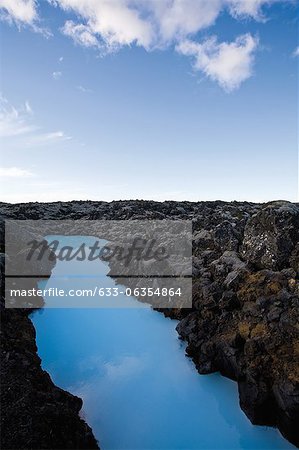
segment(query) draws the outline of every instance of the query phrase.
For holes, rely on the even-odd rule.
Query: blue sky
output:
[[[12,202],[84,199],[99,200],[138,199],[171,200],[233,200],[266,201],[277,199],[298,200],[297,96],[298,84],[298,2],[289,0],[55,0],[50,1],[18,0],[0,0],[1,20],[2,62],[0,132],[2,142],[0,169],[2,200]]]

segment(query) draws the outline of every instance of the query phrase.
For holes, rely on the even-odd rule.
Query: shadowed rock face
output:
[[[3,264],[1,264],[0,282],[1,286],[1,297],[0,301],[1,313],[1,364],[0,368],[1,382],[1,449],[99,449],[98,445],[89,426],[78,416],[82,406],[81,399],[55,386],[48,373],[41,369],[41,361],[37,353],[35,329],[28,315],[33,311],[29,309],[5,309],[3,294],[4,285],[3,272]],[[30,289],[36,286],[36,279],[26,279],[26,288]],[[22,239],[26,242],[26,237],[18,235],[19,243],[22,249]],[[56,263],[52,262],[47,269],[51,270]],[[41,297],[38,303],[41,308],[44,303]]]
[[[1,449],[97,449],[98,445],[89,427],[79,416],[79,412],[82,406],[82,400],[55,386],[47,372],[42,370],[35,342],[35,330],[31,321],[24,310],[2,310],[1,315],[1,411]]]
[[[137,201],[109,202],[81,202],[16,205],[1,205],[2,216],[18,219],[120,219],[188,219],[193,221],[193,308],[189,310],[162,310],[165,315],[181,319],[177,328],[181,337],[188,342],[187,351],[192,358],[199,372],[204,374],[218,371],[238,382],[241,407],[253,423],[277,426],[287,439],[299,447],[299,243],[299,205],[286,202],[274,202],[264,205],[248,203],[203,202],[199,203],[181,202],[167,202],[161,203]]]

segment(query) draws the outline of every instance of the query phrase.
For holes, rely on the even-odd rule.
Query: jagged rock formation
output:
[[[274,202],[266,204],[211,202],[167,202],[161,203],[137,201],[116,202],[81,202],[15,205],[0,205],[4,217],[23,219],[127,219],[153,219],[176,218],[193,220],[193,308],[189,310],[163,310],[164,314],[181,319],[177,331],[188,342],[187,352],[192,357],[199,372],[206,373],[218,371],[238,382],[241,407],[253,423],[277,426],[287,439],[299,447],[299,245],[299,205],[286,202]]]

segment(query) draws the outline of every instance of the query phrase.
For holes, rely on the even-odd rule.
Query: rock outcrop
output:
[[[180,337],[188,342],[187,352],[192,358],[199,372],[205,374],[217,371],[238,382],[241,407],[254,424],[276,426],[289,441],[299,447],[299,226],[299,205],[286,202],[274,202],[266,204],[211,202],[167,202],[161,203],[138,201],[117,202],[80,202],[41,204],[0,205],[4,217],[23,219],[121,219],[190,219],[193,224],[193,307],[189,310],[162,310],[165,315],[181,319],[177,328]]]

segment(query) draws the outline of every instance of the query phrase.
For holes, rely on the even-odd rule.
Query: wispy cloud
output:
[[[27,100],[25,103],[25,109],[28,114],[33,114],[33,111],[29,102]]]
[[[5,97],[0,96],[0,137],[2,138],[11,139],[22,138],[21,145],[38,145],[48,143],[55,143],[64,141],[72,139],[62,131],[46,132],[39,126],[34,123],[34,114],[30,103],[27,101],[19,107],[12,106]]]
[[[71,137],[66,135],[63,131],[56,131],[58,132],[46,133],[41,133],[39,134],[37,133],[31,136],[25,141],[25,145],[28,146],[51,144],[58,142],[67,141],[72,139]]]
[[[63,34],[72,38],[76,44],[81,45],[85,47],[99,47],[99,43],[97,38],[93,32],[93,30],[87,25],[74,23],[72,20],[67,20],[62,30]]]
[[[33,177],[34,175],[33,173],[27,170],[21,168],[15,167],[0,167],[0,178],[24,178]]]
[[[36,126],[32,124],[31,118],[32,112],[31,106],[28,101],[25,104],[18,108],[16,108],[9,103],[5,97],[0,96],[0,137],[10,137],[17,136],[25,134],[30,133],[36,130]]]

